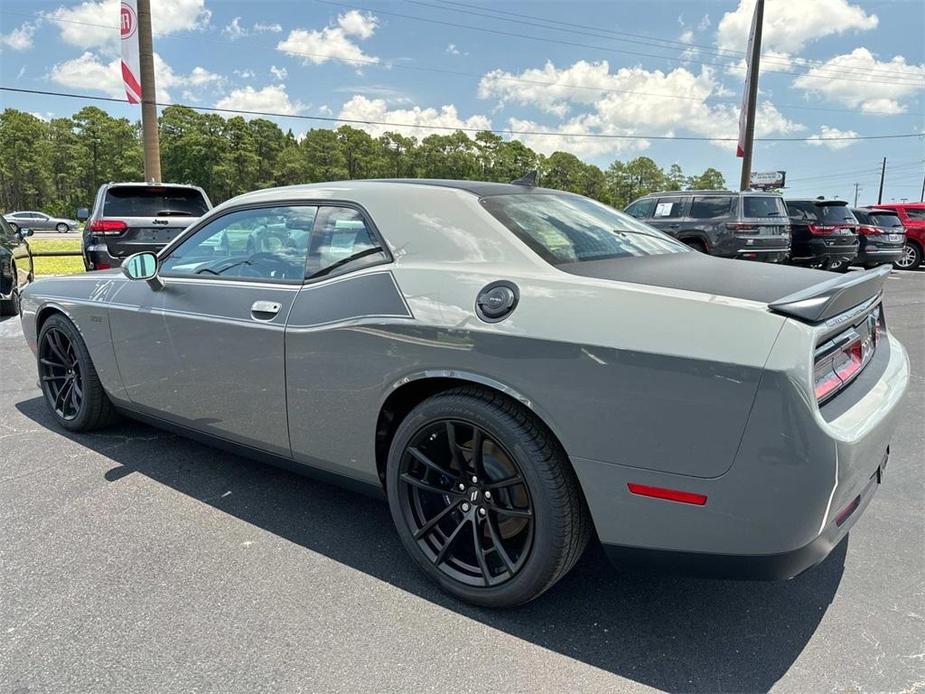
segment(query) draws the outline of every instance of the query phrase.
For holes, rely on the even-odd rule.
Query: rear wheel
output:
[[[847,273],[850,267],[850,261],[843,259],[833,259],[828,265],[827,269],[832,272]]]
[[[591,525],[578,483],[562,449],[537,419],[517,404],[490,391],[473,387],[456,389],[439,394],[418,405],[399,426],[390,449],[386,477],[387,489],[392,516],[404,546],[421,568],[444,589],[463,600],[483,606],[498,607],[519,605],[537,597],[563,577],[580,557],[590,537]]]
[[[682,242],[691,248],[702,253],[708,253],[706,246],[704,242],[698,239],[683,239]]]
[[[922,249],[913,242],[907,241],[903,247],[902,254],[898,260],[894,262],[894,267],[898,269],[907,270],[915,270],[922,264]]]
[[[59,223],[56,227],[57,232],[60,233],[66,233],[70,230],[69,229],[68,225],[64,223]]]
[[[85,345],[75,326],[64,315],[56,314],[47,319],[40,330],[38,341],[38,368],[41,386],[47,405],[60,426],[73,431],[88,431],[106,426],[116,420],[116,413],[100,382]]]

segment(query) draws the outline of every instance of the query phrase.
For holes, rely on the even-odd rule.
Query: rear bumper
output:
[[[887,264],[892,263],[900,259],[903,249],[903,244],[888,246],[879,246],[869,243],[860,249],[856,261],[859,264],[866,265]]]
[[[120,267],[124,257],[139,252],[147,251],[158,253],[167,244],[134,244],[124,247],[124,255],[114,257],[110,252],[109,247],[103,243],[91,243],[84,246],[83,253],[85,267],[88,271]]]
[[[796,385],[788,368],[764,372],[734,463],[724,474],[707,479],[578,458],[572,459],[599,536],[611,556],[693,574],[758,579],[791,578],[824,559],[837,545],[861,515],[875,493],[898,418],[898,406],[909,382],[909,363],[904,348],[887,332],[887,341],[863,374],[821,410]],[[629,483],[706,495],[703,506],[629,493]],[[792,362],[793,346],[787,343],[770,361]],[[690,441],[690,455],[696,456],[700,444]]]
[[[840,524],[834,518],[825,530],[809,543],[793,550],[774,554],[752,555],[717,554],[653,549],[604,544],[604,549],[610,561],[620,568],[629,566],[699,577],[723,579],[775,581],[793,578],[825,560],[846,536],[853,525],[861,516],[873,497],[882,479],[888,456],[887,452],[880,467],[873,474],[862,492],[858,496],[859,501]]]
[[[790,251],[789,246],[780,248],[742,248],[737,251],[736,257],[743,259],[764,262],[782,262],[788,257]]]
[[[835,260],[851,260],[857,256],[859,249],[859,242],[856,238],[852,239],[841,237],[817,237],[800,242],[794,241],[791,251],[791,258],[793,262],[802,264]]]

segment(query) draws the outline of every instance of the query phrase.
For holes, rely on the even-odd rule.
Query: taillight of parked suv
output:
[[[816,349],[814,365],[814,391],[817,402],[821,404],[828,400],[854,380],[873,357],[880,340],[882,325],[881,310],[879,306],[860,323],[828,340]]]
[[[119,220],[98,219],[89,224],[88,229],[91,232],[107,236],[112,236],[121,234],[125,232],[127,228],[126,222]]]
[[[809,224],[808,227],[809,232],[814,235],[831,235],[839,233],[846,234],[855,234],[854,227],[843,225],[829,225]]]

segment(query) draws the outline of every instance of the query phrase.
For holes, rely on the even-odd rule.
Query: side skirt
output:
[[[300,463],[294,460],[193,429],[141,412],[120,404],[115,406],[118,412],[129,418],[142,422],[156,428],[168,431],[210,447],[215,448],[259,462],[283,469],[374,498],[385,500],[385,492],[381,486],[358,480]]]

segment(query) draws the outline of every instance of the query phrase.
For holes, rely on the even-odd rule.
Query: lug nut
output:
[[[471,480],[473,484],[477,484],[478,483],[478,479],[476,476],[472,476]]]
[[[461,508],[463,512],[467,512],[471,509],[469,503],[465,502],[461,505]]]
[[[484,517],[485,515],[486,517],[487,512],[485,508],[480,508],[479,511],[479,515]]]
[[[459,491],[465,491],[465,485],[461,483],[458,486]]]
[[[491,492],[486,490],[484,493],[485,500],[486,499],[491,499]]]

